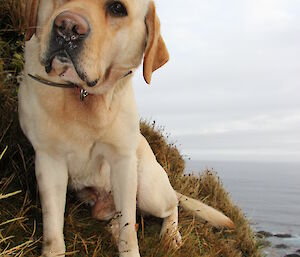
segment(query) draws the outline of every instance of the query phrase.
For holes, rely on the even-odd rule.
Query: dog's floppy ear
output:
[[[26,17],[25,18],[27,21],[27,28],[25,36],[25,40],[28,41],[29,41],[36,31],[37,22],[38,8],[39,4],[39,0],[27,0],[26,3],[26,9],[25,13]]]
[[[152,0],[149,5],[149,9],[145,21],[148,35],[146,47],[144,58],[143,71],[145,81],[150,85],[152,74],[153,72],[165,64],[169,59],[169,54],[163,39],[160,33],[160,22],[157,16],[154,3]]]

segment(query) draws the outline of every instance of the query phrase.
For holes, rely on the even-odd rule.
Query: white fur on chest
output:
[[[95,145],[89,152],[84,153],[80,152],[69,154],[66,161],[68,166],[69,176],[69,182],[71,187],[76,190],[80,190],[86,187],[90,187],[97,188],[104,190],[108,192],[111,191],[110,174],[110,167],[109,163],[105,157],[105,153],[98,150],[103,147]]]

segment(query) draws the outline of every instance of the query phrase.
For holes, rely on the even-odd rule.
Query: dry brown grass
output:
[[[2,0],[0,8],[0,131],[0,257],[13,256],[39,256],[41,248],[42,227],[41,216],[41,210],[36,187],[34,172],[34,154],[30,145],[20,130],[17,117],[17,76],[22,68],[23,61],[22,54],[24,23],[22,8],[22,1],[10,0]],[[141,130],[150,143],[158,160],[166,170],[175,189],[183,193],[202,200],[226,213],[236,224],[236,230],[218,230],[201,221],[195,220],[187,213],[180,211],[180,228],[185,245],[177,252],[168,247],[168,242],[159,240],[159,233],[161,220],[154,218],[146,218],[138,214],[138,220],[140,227],[138,234],[141,255],[146,257],[194,257],[198,256],[239,257],[255,257],[261,256],[258,243],[250,227],[241,210],[232,203],[228,194],[224,190],[220,181],[215,175],[208,171],[204,172],[198,177],[183,175],[184,167],[184,161],[175,145],[167,143],[161,128],[156,128],[155,124],[148,124],[144,122],[141,125]],[[65,234],[68,256],[117,256],[117,249],[113,242],[106,223],[97,221],[90,218],[90,210],[76,199],[70,191],[65,218]]]

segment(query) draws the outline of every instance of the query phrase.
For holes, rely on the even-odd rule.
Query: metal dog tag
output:
[[[89,95],[88,92],[83,89],[80,89],[80,100],[83,101],[84,101],[85,98]]]

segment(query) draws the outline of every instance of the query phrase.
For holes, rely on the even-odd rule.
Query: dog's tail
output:
[[[201,201],[190,198],[177,192],[176,193],[179,201],[179,205],[185,210],[187,211],[191,211],[194,215],[205,220],[211,224],[216,227],[227,227],[233,229],[235,226],[233,222],[229,218],[219,211],[201,202]]]

